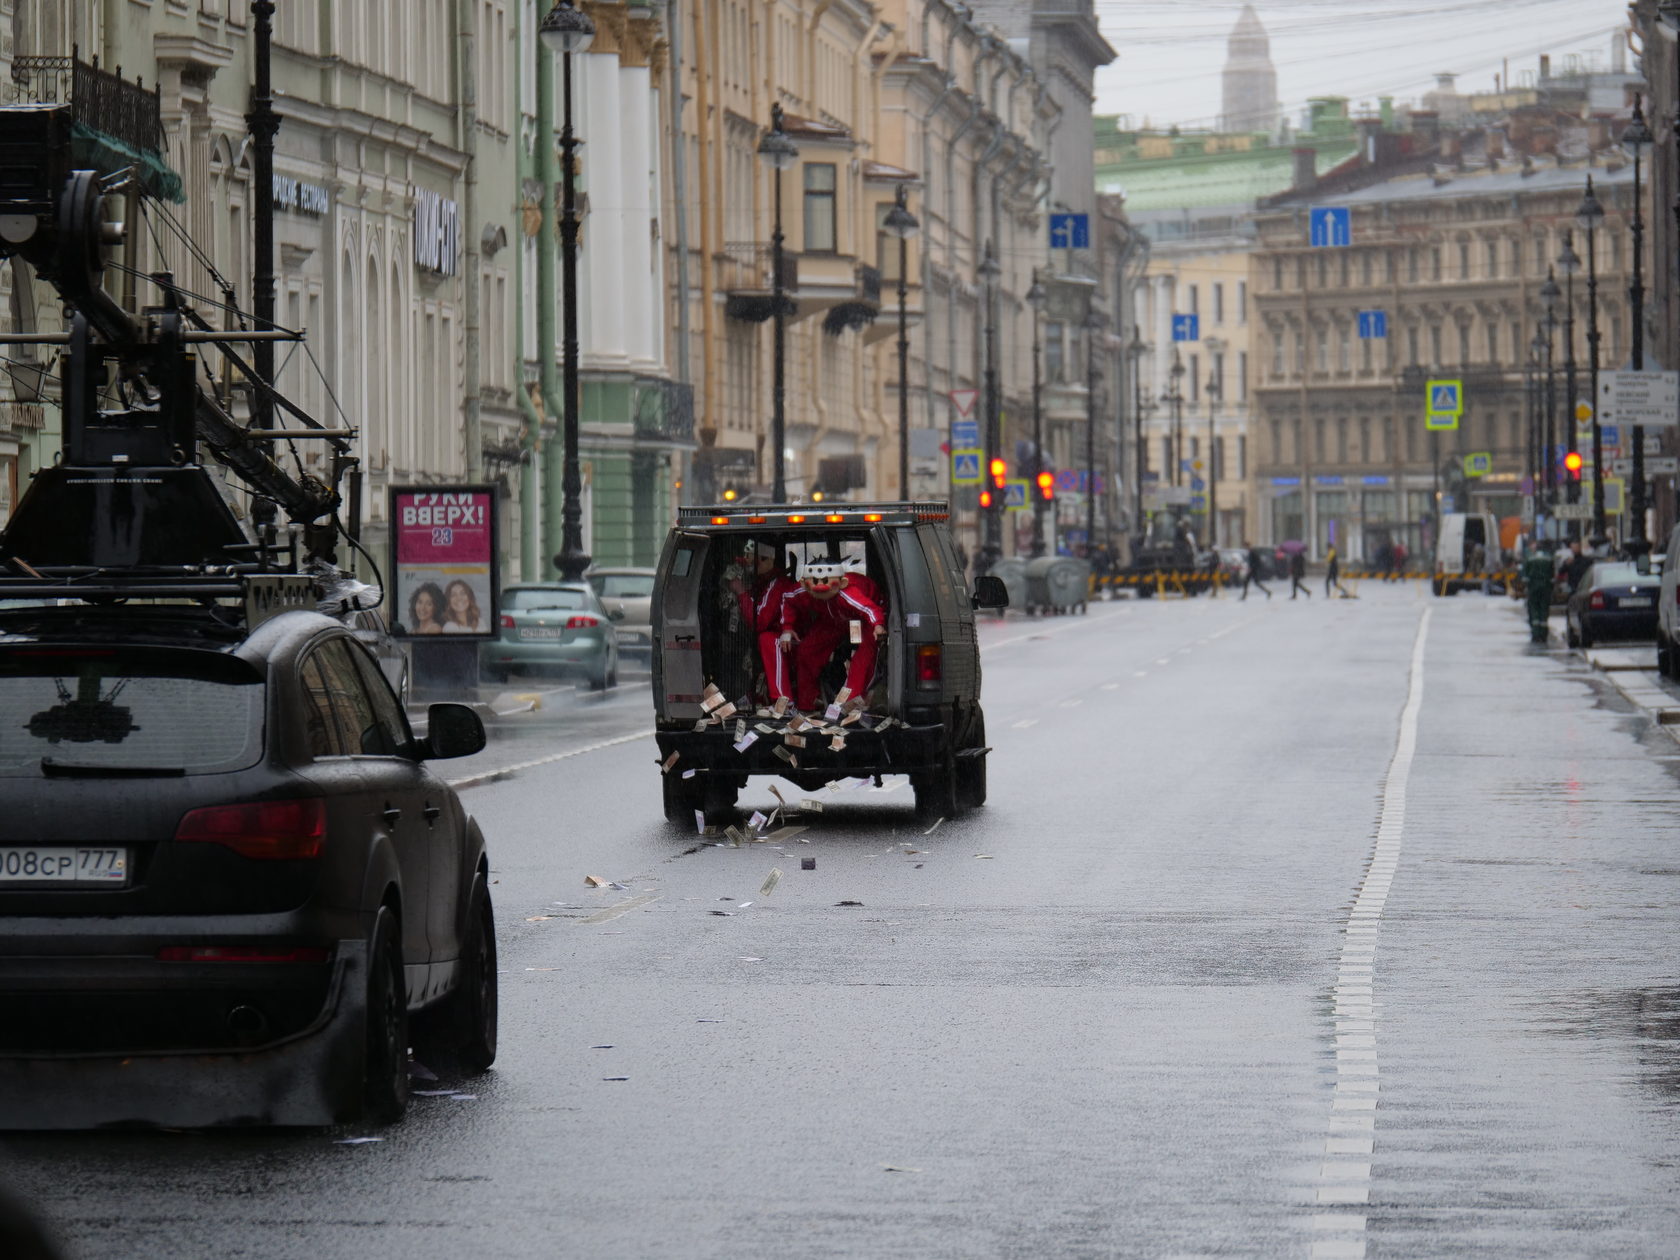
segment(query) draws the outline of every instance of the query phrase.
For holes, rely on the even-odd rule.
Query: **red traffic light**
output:
[[[1053,500],[1055,487],[1055,474],[1049,471],[1042,471],[1037,474],[1036,482],[1041,498],[1047,502]]]
[[[1564,464],[1567,471],[1574,477],[1579,477],[1584,463],[1582,455],[1578,452],[1570,452],[1565,455]]]
[[[992,507],[993,499],[991,491],[986,489],[981,489],[979,496],[979,504],[982,509],[989,509]]]
[[[993,458],[989,464],[990,475],[996,487],[1002,488],[1007,478],[1007,462],[1001,458]]]

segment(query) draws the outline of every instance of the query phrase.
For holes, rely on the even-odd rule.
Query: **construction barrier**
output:
[[[1191,597],[1214,587],[1216,591],[1240,584],[1221,571],[1213,574],[1198,570],[1156,570],[1144,572],[1123,573],[1091,578],[1090,589],[1093,595],[1103,590],[1127,591],[1147,597]],[[1343,584],[1365,581],[1392,582],[1427,581],[1441,594],[1492,584],[1512,589],[1520,576],[1515,569],[1440,575],[1419,571],[1388,571],[1372,569],[1348,569],[1341,572],[1338,580]],[[1308,575],[1308,581],[1322,580],[1323,572]],[[1264,579],[1268,581],[1287,582],[1288,575]]]

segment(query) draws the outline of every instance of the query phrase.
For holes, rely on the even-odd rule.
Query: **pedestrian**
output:
[[[1393,548],[1393,576],[1396,581],[1403,580],[1409,555],[1407,548],[1403,543],[1396,541]]]
[[[1591,555],[1585,554],[1580,539],[1574,539],[1569,543],[1569,556],[1563,567],[1561,576],[1566,585],[1567,594],[1573,594],[1592,566],[1594,559]]]
[[[1271,592],[1262,584],[1261,577],[1263,558],[1260,548],[1245,542],[1247,550],[1247,564],[1243,579],[1241,599],[1246,600],[1251,583],[1263,592],[1270,600]]]
[[[1290,556],[1289,569],[1291,580],[1291,599],[1296,598],[1298,594],[1304,594],[1310,599],[1310,588],[1306,587],[1303,581],[1306,569],[1304,549],[1292,552]]]
[[[1331,544],[1328,548],[1326,556],[1327,567],[1325,582],[1325,594],[1327,599],[1331,597],[1332,586],[1345,598],[1351,598],[1352,594],[1340,585],[1339,578],[1339,557],[1335,545]]]

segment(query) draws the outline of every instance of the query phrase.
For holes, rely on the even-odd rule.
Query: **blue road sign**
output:
[[[982,452],[978,450],[954,450],[952,454],[952,485],[978,485],[981,481],[981,468]]]
[[[1195,314],[1173,314],[1172,319],[1172,340],[1176,342],[1193,342],[1199,340],[1199,316]]]
[[[1024,480],[1007,480],[1004,486],[1004,506],[1006,510],[1024,510],[1028,504],[1027,489],[1028,483]]]
[[[1310,210],[1309,229],[1309,244],[1314,247],[1340,247],[1351,245],[1351,211],[1345,207],[1315,207]]]
[[[981,446],[979,431],[979,422],[975,420],[957,420],[952,423],[950,444],[953,451],[978,450]]]
[[[1049,216],[1050,249],[1088,249],[1090,245],[1089,218],[1088,214],[1054,213]]]
[[[1461,415],[1463,411],[1463,399],[1462,382],[1457,380],[1432,380],[1427,383],[1428,412],[1441,415]]]
[[[1387,335],[1386,312],[1382,310],[1367,310],[1358,312],[1358,334],[1361,339],[1384,339]]]
[[[1207,511],[1207,499],[1205,494],[1193,494],[1190,499],[1189,510],[1193,513],[1202,513]]]
[[[1193,492],[1198,492],[1206,490],[1206,482],[1198,477],[1192,477],[1190,481],[1190,487]]]
[[[1615,425],[1600,425],[1600,439],[1602,444],[1614,446],[1620,444],[1619,428]]]

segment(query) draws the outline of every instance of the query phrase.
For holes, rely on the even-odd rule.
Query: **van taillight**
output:
[[[317,858],[322,850],[326,827],[325,802],[317,797],[214,806],[192,810],[182,818],[175,836],[176,841],[217,843],[249,858],[264,860],[289,860]]]
[[[942,680],[942,657],[940,644],[920,644],[916,651],[916,675],[918,683],[936,683]]]

